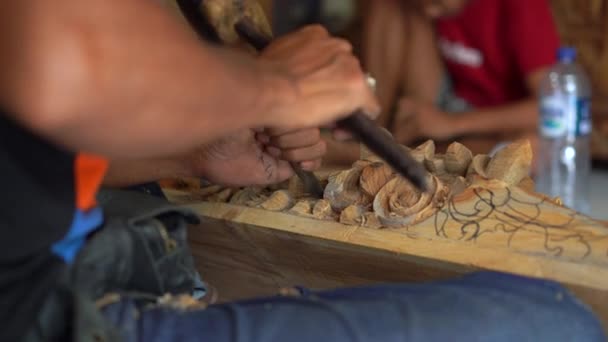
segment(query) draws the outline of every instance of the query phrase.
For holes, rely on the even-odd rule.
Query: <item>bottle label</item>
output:
[[[591,103],[590,99],[586,98],[579,98],[576,103],[577,107],[577,112],[576,133],[575,131],[576,136],[584,136],[590,134],[592,129],[592,122],[591,113],[590,106],[591,108]]]
[[[580,98],[573,95],[565,95],[555,94],[555,95],[542,98],[540,108],[540,131],[542,136],[549,138],[555,138],[567,136],[575,136],[575,137],[588,135],[591,131],[592,127],[590,108],[590,100],[587,98]]]
[[[564,113],[562,96],[557,95],[545,97],[541,99],[540,114],[540,129],[542,136],[552,138],[560,137],[565,135],[567,126]]]

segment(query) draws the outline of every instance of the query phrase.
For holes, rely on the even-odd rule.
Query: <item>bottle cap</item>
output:
[[[572,47],[560,47],[557,52],[557,57],[558,61],[565,63],[573,63],[576,58],[576,49]]]

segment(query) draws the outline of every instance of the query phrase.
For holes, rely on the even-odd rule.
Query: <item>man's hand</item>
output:
[[[374,117],[379,113],[379,106],[375,97],[367,82],[358,60],[352,53],[352,47],[347,41],[329,36],[326,30],[320,26],[308,26],[296,32],[282,37],[274,41],[261,53],[259,61],[278,71],[282,71],[294,90],[291,96],[283,96],[271,110],[270,114],[274,119],[269,125],[290,128],[313,127],[331,123],[347,115],[360,108]]]
[[[320,160],[326,151],[325,142],[321,139],[319,129],[309,129],[290,132],[276,129],[257,134],[252,130],[245,130],[222,139],[214,143],[199,149],[188,155],[184,160],[188,175],[203,177],[213,183],[232,186],[265,185],[280,182],[287,179],[294,174],[290,162],[298,163],[303,169],[312,171],[320,166]]]
[[[256,139],[264,145],[265,151],[276,158],[288,161],[297,165],[304,170],[309,171],[313,171],[317,169],[321,166],[321,160],[327,150],[326,142],[321,138],[321,134],[319,128],[311,128],[307,129],[295,130],[294,131],[282,129],[268,129],[263,132],[256,134]]]
[[[394,135],[396,140],[406,144],[418,138],[428,138],[438,140],[446,140],[452,138],[457,134],[453,117],[429,104],[418,102],[408,98],[404,98],[399,101],[397,114],[394,126]]]

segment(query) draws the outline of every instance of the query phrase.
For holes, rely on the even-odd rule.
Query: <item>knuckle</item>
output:
[[[337,66],[347,67],[350,63],[351,55],[348,53],[343,52],[345,51],[339,51],[335,53],[334,58],[334,64],[339,65]]]
[[[319,24],[313,24],[305,27],[300,31],[305,32],[315,37],[325,37],[329,36],[329,34],[326,28]]]
[[[341,50],[347,51],[348,52],[352,52],[353,46],[352,48],[352,44],[348,41],[344,39],[340,38],[331,38],[331,43],[333,44]]]

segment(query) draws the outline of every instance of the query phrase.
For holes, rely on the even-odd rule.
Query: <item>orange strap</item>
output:
[[[84,153],[80,153],[76,156],[74,165],[76,205],[78,209],[85,211],[91,209],[96,206],[96,194],[103,180],[103,178],[108,167],[108,161],[100,157]]]

